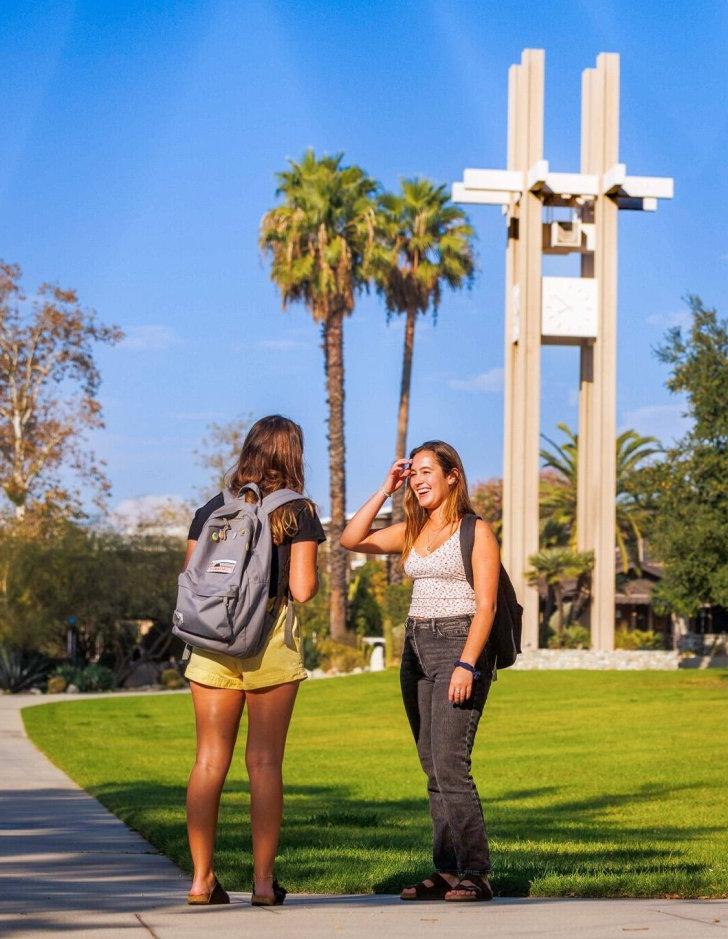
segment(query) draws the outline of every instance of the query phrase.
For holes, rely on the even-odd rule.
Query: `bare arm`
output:
[[[409,461],[398,460],[393,465],[386,477],[383,487],[367,500],[348,523],[341,536],[340,541],[341,546],[348,550],[368,554],[397,554],[403,551],[405,524],[399,523],[376,531],[371,528],[374,521],[389,495],[401,487],[409,473]]]
[[[476,609],[460,659],[474,666],[480,657],[490,634],[496,610],[497,592],[500,569],[500,557],[498,543],[489,526],[483,520],[476,520],[476,526],[472,560]],[[464,669],[456,667],[451,680],[448,699],[455,701],[455,691],[461,688],[466,699],[470,698],[472,691],[473,675]]]
[[[289,590],[293,599],[300,603],[304,603],[310,600],[317,594],[319,587],[317,565],[318,543],[313,541],[294,542],[291,547],[289,574]]]

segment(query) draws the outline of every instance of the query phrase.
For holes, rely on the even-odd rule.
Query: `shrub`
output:
[[[407,580],[406,582],[399,584],[391,584],[387,585],[384,591],[383,602],[383,612],[385,617],[390,620],[393,626],[403,624],[407,617],[409,609],[412,585],[411,581]]]
[[[0,647],[0,690],[10,692],[17,692],[22,691],[44,680],[48,670],[48,664],[46,660],[35,654],[29,654],[13,646],[3,643]]]
[[[175,668],[167,668],[162,671],[159,677],[159,681],[162,686],[169,689],[175,689],[183,687],[185,683],[183,678]]]
[[[70,663],[69,661],[56,667],[53,672],[52,677],[58,677],[63,679],[67,685],[77,682],[78,676],[81,669],[77,666]]]
[[[117,682],[113,671],[104,665],[92,664],[78,671],[75,682],[80,692],[108,691],[116,687]]]
[[[47,693],[52,694],[57,694],[65,691],[68,683],[62,675],[56,674],[48,678],[47,687]]]
[[[554,634],[549,638],[548,647],[554,649],[586,649],[590,648],[591,640],[590,630],[579,624],[575,624],[563,628],[560,634]]]
[[[385,658],[387,667],[396,667],[400,662],[404,644],[405,629],[404,624],[408,614],[411,594],[411,581],[407,581],[400,584],[390,584],[385,587],[383,601],[385,648]]]
[[[313,636],[303,636],[301,646],[304,666],[307,670],[312,671],[320,666],[321,657],[319,651],[318,644]]]
[[[405,633],[405,627],[404,622],[394,626],[390,626],[388,619],[385,622],[385,660],[387,668],[394,667],[398,667],[400,663],[404,647]]]
[[[664,648],[664,640],[662,635],[652,630],[644,630],[634,629],[630,630],[622,628],[615,632],[615,648],[627,650],[652,650]]]
[[[367,659],[364,653],[356,647],[340,643],[330,639],[323,639],[317,643],[317,649],[320,659],[319,664],[324,671],[349,672],[358,667],[362,668],[366,666]]]

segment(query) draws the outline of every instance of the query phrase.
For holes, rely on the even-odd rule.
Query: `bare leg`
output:
[[[206,894],[213,888],[215,878],[213,860],[220,796],[232,757],[245,700],[245,692],[211,687],[191,681],[191,688],[196,720],[197,744],[196,759],[189,780],[187,794],[187,819],[189,844],[194,868],[194,875],[191,894]]]
[[[246,764],[249,776],[251,796],[251,825],[253,845],[255,892],[262,895],[273,897],[272,883],[274,872],[274,865],[282,819],[283,803],[282,764],[287,733],[299,683],[291,682],[247,693],[248,709],[248,736],[246,748]]]

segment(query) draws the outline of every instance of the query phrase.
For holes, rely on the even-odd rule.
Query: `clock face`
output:
[[[542,310],[541,327],[542,337],[561,337],[571,339],[594,339],[597,335],[597,282],[594,278],[566,277],[542,277]]]

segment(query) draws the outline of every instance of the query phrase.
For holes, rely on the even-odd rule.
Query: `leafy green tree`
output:
[[[139,644],[139,620],[147,620],[158,626],[155,635],[159,637],[156,652],[160,655],[169,644],[171,619],[176,595],[176,577],[180,569],[184,546],[183,541],[159,536],[125,537],[110,531],[96,531],[68,522],[57,522],[51,532],[28,534],[25,526],[11,523],[4,526],[0,540],[0,638],[22,649],[39,651],[55,657],[64,656],[68,617],[73,617],[78,639],[78,652],[81,659],[102,657],[113,665],[121,681],[130,665],[129,652]]]
[[[331,635],[336,640],[350,640],[347,624],[347,553],[338,543],[345,524],[344,349],[344,319],[354,311],[356,294],[366,286],[365,266],[374,238],[378,184],[358,166],[343,164],[343,155],[317,157],[310,149],[299,162],[291,161],[289,169],[278,174],[278,194],[283,201],[265,214],[261,224],[260,245],[271,258],[271,276],[280,291],[284,307],[295,302],[303,303],[321,330],[327,397],[331,524],[329,531],[329,579]]]
[[[640,569],[644,538],[654,511],[654,487],[651,476],[647,469],[650,460],[663,451],[659,442],[655,437],[639,435],[635,430],[626,430],[617,437],[616,539],[623,571],[628,572],[631,566]],[[556,425],[567,439],[559,444],[546,435],[542,435],[552,449],[542,448],[541,456],[546,472],[542,473],[540,498],[542,542],[547,545],[565,545],[576,546],[577,461],[578,435],[563,422]]]
[[[658,494],[654,541],[657,551],[665,566],[663,578],[655,595],[677,613],[685,616],[694,615],[702,604],[714,604],[728,607],[728,320],[719,318],[716,309],[706,309],[698,296],[690,295],[687,299],[693,319],[685,335],[680,328],[671,329],[655,354],[672,369],[667,384],[669,391],[686,396],[686,411],[692,422],[689,431],[666,451],[665,459],[654,470],[655,487]]]
[[[380,560],[370,559],[353,573],[349,585],[349,629],[357,635],[383,635],[382,600],[387,581],[385,565]]]
[[[375,250],[371,253],[369,269],[377,289],[384,298],[388,315],[401,314],[406,317],[395,451],[395,458],[404,458],[406,451],[415,329],[417,314],[424,314],[431,308],[437,313],[444,288],[459,289],[472,281],[474,268],[473,245],[474,233],[463,211],[451,202],[447,188],[423,178],[402,180],[400,193],[383,193],[379,199],[378,236]],[[398,522],[404,519],[403,499],[405,489],[399,489],[393,500],[393,521]]]

